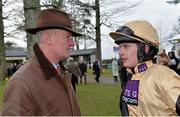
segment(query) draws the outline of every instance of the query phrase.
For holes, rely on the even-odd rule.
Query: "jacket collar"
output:
[[[132,74],[133,74],[140,73],[145,71],[150,67],[153,65],[152,61],[151,60],[141,63],[137,64],[134,69],[134,73],[133,73],[131,69],[127,69],[128,72]]]
[[[45,56],[44,54],[39,47],[39,46],[36,42],[33,47],[34,52],[38,62],[39,62],[41,68],[46,77],[47,81],[48,80],[53,77],[54,77],[59,73],[57,71],[52,64]]]

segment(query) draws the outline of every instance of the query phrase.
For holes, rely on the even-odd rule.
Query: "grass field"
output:
[[[116,116],[120,115],[119,106],[119,101],[120,87],[118,84],[114,85],[102,84],[90,84],[86,85],[78,85],[77,90],[77,95],[78,101],[80,105],[81,111],[83,116]]]
[[[3,95],[4,87],[7,81],[0,81],[0,112],[2,107],[2,103]]]
[[[102,69],[102,71],[101,75],[110,76],[112,76],[112,69]],[[92,75],[93,71],[92,69],[88,69],[87,72],[88,75]]]
[[[80,105],[81,113],[84,116],[116,116],[120,115],[119,106],[119,100],[120,88],[119,84],[112,84],[114,85],[106,84],[88,83],[86,86],[85,84],[79,85],[77,87],[77,97],[79,105]],[[0,81],[0,111],[2,107],[2,99],[4,87],[6,83],[6,81]]]

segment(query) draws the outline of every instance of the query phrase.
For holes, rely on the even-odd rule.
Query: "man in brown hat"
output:
[[[159,38],[157,32],[149,22],[145,21],[131,21],[122,26],[118,28],[116,32],[111,32],[110,35],[119,46],[119,54],[122,61],[123,67],[125,67],[129,74],[131,74],[128,78],[125,74],[122,79],[126,81],[123,85],[123,89],[120,100],[120,107],[122,115],[129,116],[127,115],[134,116],[170,116],[174,115],[175,116],[180,115],[180,79],[179,75],[174,72],[174,71],[163,65],[153,64],[152,61],[153,57],[157,54],[158,50],[159,42]]]
[[[62,60],[64,60],[70,56],[69,51],[74,45],[72,38],[72,36],[81,36],[81,34],[73,30],[72,27],[71,21],[67,13],[59,10],[53,9],[47,9],[41,11],[37,23],[37,27],[33,28],[26,29],[27,32],[31,34],[36,34],[38,37],[38,42],[33,46],[34,53],[31,59],[16,72],[8,82],[5,88],[4,95],[3,104],[2,115],[10,116],[14,115],[21,116],[54,116],[58,115],[71,116],[80,116],[80,111],[71,83],[70,75],[64,68],[61,63]]]

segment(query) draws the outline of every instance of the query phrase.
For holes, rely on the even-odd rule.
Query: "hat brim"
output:
[[[82,34],[71,29],[71,28],[56,26],[48,26],[50,27],[45,27],[31,28],[25,29],[25,31],[31,34],[35,35],[37,32],[50,29],[60,29],[65,30],[72,33],[72,36],[76,37],[81,36],[82,36]]]
[[[114,40],[116,44],[125,43],[129,43],[127,42],[131,43],[130,42],[136,43],[134,42],[143,42],[144,43],[144,41],[142,41],[142,40],[132,36],[130,36],[126,34],[118,32],[110,32],[109,35],[110,35],[113,40],[114,38]]]

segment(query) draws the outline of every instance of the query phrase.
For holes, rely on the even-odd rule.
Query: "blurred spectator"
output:
[[[170,64],[170,59],[166,53],[165,49],[161,48],[157,54],[156,59],[156,63],[159,64],[167,66],[171,65]]]
[[[12,76],[13,74],[13,63],[11,63],[9,67],[7,69],[7,73],[8,77]]]
[[[87,65],[85,61],[81,60],[80,61],[78,65],[82,75],[82,77],[80,77],[80,84],[82,84],[82,79],[84,76],[84,83],[87,84],[86,73],[87,75]]]
[[[7,73],[8,77],[10,77],[20,68],[22,64],[21,64],[18,62],[14,62],[12,63],[11,63],[9,67],[7,69]]]
[[[79,76],[82,77],[82,75],[77,63],[76,63],[72,57],[69,57],[67,61],[67,70],[72,73],[71,82],[75,92],[76,92],[76,84],[78,84],[78,78]]]
[[[96,76],[95,79],[97,83],[99,83],[100,71],[100,65],[98,60],[96,58],[96,60],[93,64],[93,70]]]
[[[177,71],[180,76],[180,47],[178,50],[178,62]]]
[[[177,57],[176,57],[174,52],[172,51],[167,53],[169,54],[168,55],[170,59],[170,63],[169,67],[176,72],[177,72],[177,67],[179,62]]]
[[[119,75],[119,79],[122,84],[122,77],[121,79],[122,75],[123,67],[122,61],[119,57],[118,61],[119,71],[118,69]]]
[[[112,73],[114,80],[115,83],[118,82],[118,78],[119,74],[118,76],[119,72],[118,73],[119,69],[118,61],[115,57],[115,59],[113,59],[112,64]]]

